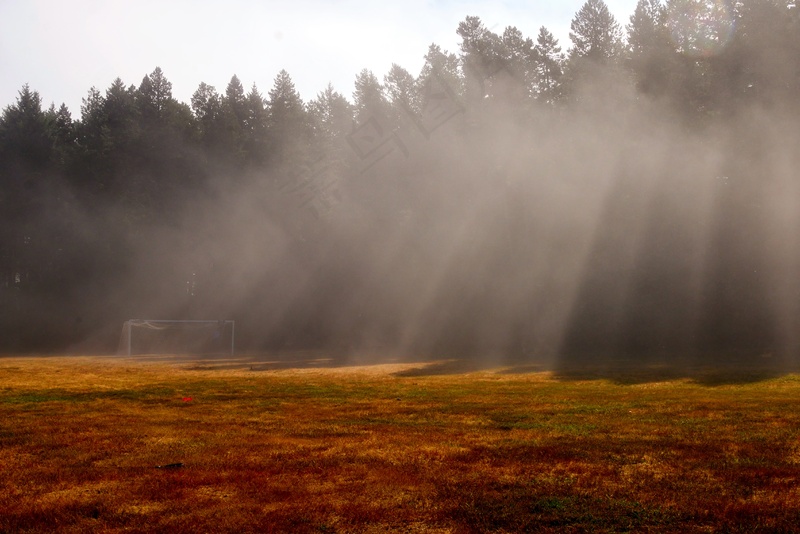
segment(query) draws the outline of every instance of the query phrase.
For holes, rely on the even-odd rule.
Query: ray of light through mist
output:
[[[777,117],[756,111],[717,128],[691,132],[630,95],[592,95],[594,114],[542,112],[532,130],[502,121],[487,131],[469,132],[467,114],[458,116],[432,140],[410,138],[411,154],[394,154],[344,184],[341,203],[324,217],[322,226],[306,234],[281,220],[263,217],[263,202],[281,203],[281,197],[263,188],[270,175],[256,175],[220,193],[213,203],[188,204],[185,222],[171,239],[159,236],[169,250],[189,248],[184,272],[224,265],[214,287],[202,287],[209,310],[225,309],[236,315],[251,343],[323,344],[349,353],[363,350],[495,358],[502,363],[514,355],[543,360],[630,355],[657,359],[683,357],[720,347],[796,353],[798,309],[797,185],[795,178],[797,133]]]
[[[264,217],[265,204],[274,207],[286,200],[270,186],[270,173],[247,177],[220,190],[213,200],[186,203],[173,228],[160,228],[148,236],[124,288],[140,288],[131,303],[114,302],[133,316],[181,316],[185,302],[159,298],[174,293],[159,285],[182,278],[197,285],[205,315],[237,317],[243,344],[278,346],[324,345],[348,353],[362,350],[494,358],[504,363],[515,355],[549,362],[588,355],[687,355],[720,345],[796,354],[798,318],[798,211],[796,131],[776,117],[755,111],[720,128],[690,132],[653,107],[638,104],[633,95],[594,95],[593,114],[542,112],[531,129],[503,121],[486,131],[470,132],[468,114],[460,114],[432,140],[413,139],[410,155],[394,154],[344,184],[341,201],[308,233],[278,216]]]

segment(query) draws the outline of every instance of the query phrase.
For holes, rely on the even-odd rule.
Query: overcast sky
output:
[[[395,62],[417,75],[431,42],[453,52],[458,52],[457,25],[468,15],[479,16],[487,27],[500,34],[506,26],[515,26],[526,36],[535,39],[542,24],[556,35],[565,51],[571,46],[568,37],[570,22],[585,0],[488,1],[408,0],[403,2],[295,0],[289,1],[224,0],[0,0],[0,108],[14,103],[24,83],[41,94],[44,105],[66,103],[75,119],[80,117],[81,100],[94,85],[104,93],[116,77],[136,86],[159,65],[173,86],[173,96],[186,104],[202,81],[223,92],[234,73],[248,90],[255,83],[265,98],[281,68],[288,71],[304,101],[311,100],[330,83],[352,101],[353,79],[364,68],[370,68],[381,80]],[[637,0],[605,0],[623,29],[633,12]]]

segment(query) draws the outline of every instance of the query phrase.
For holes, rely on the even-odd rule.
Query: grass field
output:
[[[800,530],[800,375],[739,378],[705,374],[661,380],[658,373],[619,379],[561,376],[531,368],[474,370],[443,363],[336,367],[303,364],[278,366],[261,363],[55,357],[0,358],[0,532],[629,532],[790,532]]]

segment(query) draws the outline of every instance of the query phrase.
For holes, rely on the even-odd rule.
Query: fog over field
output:
[[[147,237],[133,273],[144,288],[173,266],[172,254],[195,259],[206,316],[216,317],[215,310],[248,311],[237,318],[260,343],[277,337],[299,345],[311,339],[343,349],[376,348],[498,356],[518,353],[548,357],[566,352],[664,354],[736,349],[795,354],[798,313],[798,137],[796,123],[775,112],[755,110],[698,131],[688,130],[626,88],[615,87],[613,94],[590,94],[592,111],[543,112],[523,127],[503,115],[503,103],[482,110],[483,131],[471,131],[467,112],[455,117],[428,141],[409,128],[405,156],[397,149],[365,172],[348,178],[322,223],[263,217],[264,201],[280,214],[290,195],[264,193],[264,183],[277,179],[269,174],[253,176],[204,203],[188,202],[178,228],[158,235],[163,250]],[[153,316],[183,316],[183,303],[149,294],[141,305]],[[220,276],[207,283],[202,267]]]
[[[713,364],[736,358],[760,364],[795,366],[800,362],[800,131],[796,94],[800,86],[800,23],[794,3],[754,0],[723,11],[716,2],[641,2],[628,26],[603,16],[602,2],[591,0],[575,15],[573,47],[548,48],[546,29],[529,39],[511,28],[495,33],[471,16],[459,25],[460,50],[449,53],[432,45],[419,75],[396,66],[388,73],[359,72],[352,100],[330,87],[311,102],[301,101],[285,71],[265,96],[234,78],[224,94],[202,84],[189,104],[171,99],[166,74],[157,69],[136,86],[120,83],[86,98],[80,119],[66,121],[65,109],[36,109],[34,88],[24,88],[17,103],[6,107],[0,125],[2,239],[0,254],[0,351],[114,351],[121,323],[128,319],[235,319],[238,348],[247,351],[325,349],[343,360],[355,353],[447,356],[492,362]],[[703,27],[712,44],[701,50],[697,27],[677,16],[686,5],[706,6],[703,17],[731,17]],[[605,28],[609,41],[580,45],[585,23]]]

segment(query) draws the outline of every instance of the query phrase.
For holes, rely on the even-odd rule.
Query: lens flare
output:
[[[734,33],[735,21],[733,10],[730,1],[722,0],[677,0],[670,5],[668,16],[668,25],[671,37],[679,51],[691,57],[701,58],[715,56],[722,52],[729,43]]]

